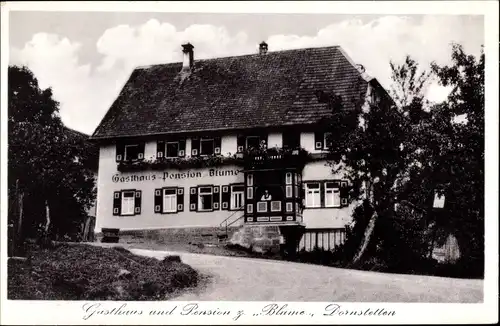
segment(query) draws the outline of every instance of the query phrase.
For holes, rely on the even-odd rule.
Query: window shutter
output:
[[[237,152],[243,152],[245,148],[245,137],[242,135],[238,135],[237,138]]]
[[[179,157],[184,157],[185,155],[186,141],[185,139],[181,139],[180,141],[179,139]]]
[[[162,213],[163,211],[163,202],[162,189],[155,189],[154,198],[154,212],[157,213]]]
[[[341,207],[345,207],[348,206],[349,189],[348,184],[346,181],[342,181],[341,183],[340,181],[340,193]]]
[[[191,143],[191,155],[193,156],[197,156],[199,155],[200,145],[200,139],[198,138],[192,138]]]
[[[161,140],[160,139],[157,143],[157,158],[161,158],[165,157],[165,141]]]
[[[220,208],[220,186],[213,186],[213,209],[215,210],[219,210]]]
[[[115,193],[114,191],[113,202],[113,215],[116,216],[120,215],[121,211],[121,193],[120,191],[116,191]]]
[[[140,214],[141,212],[141,207],[142,191],[138,190],[136,191],[135,192],[135,201],[134,214]]]
[[[145,144],[146,143],[142,142],[138,144],[138,159],[141,160],[145,158]]]
[[[315,137],[315,148],[316,150],[324,148],[323,147],[324,141],[323,137],[323,133],[321,132],[315,132],[314,139]]]
[[[221,137],[215,137],[214,140],[214,154],[219,155],[221,154]]]
[[[116,146],[116,162],[119,162],[124,160],[124,157],[125,147],[123,143],[117,143]]]
[[[229,208],[230,202],[230,186],[228,185],[224,185],[222,186],[221,203],[221,209],[226,210],[230,209]]]
[[[177,211],[184,211],[184,188],[177,188]]]
[[[190,211],[197,211],[197,187],[191,187],[190,190]]]

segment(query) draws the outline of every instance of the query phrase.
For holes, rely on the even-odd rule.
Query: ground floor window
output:
[[[163,212],[165,213],[169,213],[176,212],[177,210],[177,189],[175,188],[168,188],[163,190]]]
[[[122,193],[122,197],[121,210],[122,214],[120,215],[132,215],[134,214],[135,204],[135,192],[131,191],[127,191]]]
[[[321,207],[320,187],[320,183],[308,183],[304,185],[306,189],[305,193],[305,197],[306,207],[312,208],[317,207]]]
[[[114,191],[113,210],[113,215],[126,216],[140,214],[141,210],[141,191],[137,190],[130,189],[128,190]]]
[[[230,206],[232,210],[234,210],[241,209],[244,205],[244,186],[240,185],[236,186],[235,184],[235,186],[231,186],[231,204]]]
[[[199,187],[198,204],[198,209],[199,211],[203,211],[212,210],[213,208],[213,191],[212,187]]]
[[[325,207],[340,207],[341,205],[340,188],[339,182],[325,182]]]

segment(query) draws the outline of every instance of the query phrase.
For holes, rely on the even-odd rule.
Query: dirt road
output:
[[[180,301],[199,300],[214,301],[218,300],[235,301],[325,301],[348,302],[434,302],[451,303],[460,302],[475,303],[483,301],[483,281],[412,275],[390,274],[335,268],[315,265],[278,261],[185,253],[136,249],[130,249],[133,253],[162,259],[167,254],[181,255],[181,260],[206,275],[210,275],[210,279],[204,287],[175,298]]]

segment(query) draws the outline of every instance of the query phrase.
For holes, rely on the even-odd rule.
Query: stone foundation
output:
[[[151,241],[160,244],[178,244],[201,243],[205,244],[218,243],[230,239],[233,233],[237,231],[238,227],[228,227],[226,239],[226,229],[217,227],[202,227],[198,228],[177,228],[159,229],[137,230],[120,230],[119,235],[119,243],[125,243],[130,244],[137,243],[141,243],[145,241]],[[97,233],[97,241],[101,242],[103,237],[102,233]]]

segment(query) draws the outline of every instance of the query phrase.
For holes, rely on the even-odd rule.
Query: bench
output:
[[[102,228],[102,232],[103,236],[101,240],[101,242],[106,243],[118,243],[119,239],[119,229],[115,228]]]

